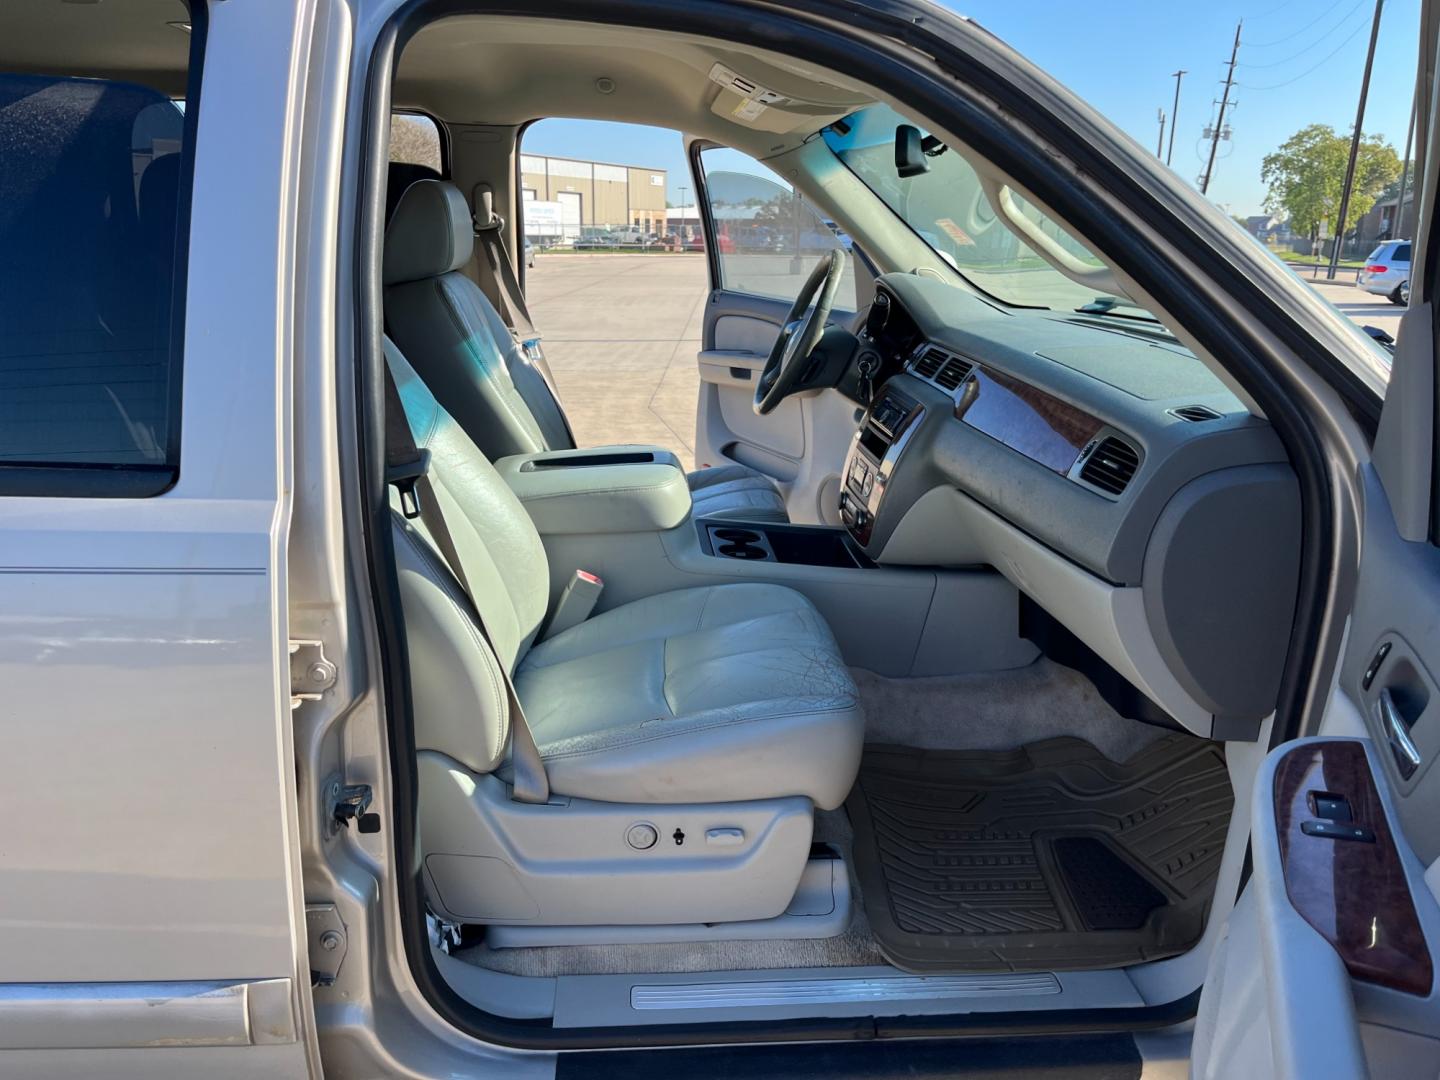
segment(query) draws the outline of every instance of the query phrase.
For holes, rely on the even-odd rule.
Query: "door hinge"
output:
[[[334,983],[348,950],[348,941],[345,927],[334,904],[306,904],[307,938],[312,986],[328,986]]]
[[[357,821],[359,833],[375,833],[380,831],[381,822],[379,814],[367,812],[373,798],[372,788],[365,784],[345,784],[337,777],[331,779],[326,786],[326,808],[325,819],[328,835],[333,836],[350,825],[351,820]]]
[[[319,700],[323,692],[336,684],[337,668],[325,655],[322,641],[316,640],[291,639],[289,645],[291,709],[298,708],[301,702]]]

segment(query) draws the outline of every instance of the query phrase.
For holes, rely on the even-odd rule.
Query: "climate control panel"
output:
[[[853,440],[847,457],[839,502],[839,512],[844,525],[861,545],[868,545],[876,517],[883,501],[886,486],[911,434],[916,428],[924,410],[920,404],[894,390],[886,390],[874,405]]]

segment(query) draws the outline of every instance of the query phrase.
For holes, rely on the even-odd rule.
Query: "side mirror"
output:
[[[895,139],[895,166],[899,178],[909,178],[929,172],[929,164],[923,149],[922,134],[917,127],[907,124],[897,125]]]

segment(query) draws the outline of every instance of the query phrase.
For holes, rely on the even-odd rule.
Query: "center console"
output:
[[[917,427],[924,410],[918,402],[893,389],[886,389],[855,436],[846,460],[839,504],[840,515],[845,526],[861,545],[868,545],[875,520],[880,511],[887,485],[911,435]]]
[[[617,446],[594,449],[559,451],[505,457],[494,462],[496,470],[525,507],[542,537],[562,535],[624,534],[647,533],[674,528],[690,514],[691,502],[687,480],[678,458],[668,451],[649,446]]]

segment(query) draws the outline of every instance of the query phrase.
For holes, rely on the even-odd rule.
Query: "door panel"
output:
[[[1440,752],[1440,549],[1435,546],[1433,469],[1436,447],[1436,334],[1432,298],[1436,177],[1433,58],[1436,30],[1434,5],[1427,2],[1418,93],[1423,172],[1410,310],[1402,321],[1372,458],[1357,470],[1362,519],[1361,554],[1344,649],[1319,738],[1285,743],[1272,752],[1257,779],[1252,820],[1253,875],[1227,924],[1227,939],[1212,957],[1195,1034],[1192,1075],[1430,1077],[1440,1072],[1440,996],[1436,992],[1440,922],[1440,771],[1431,766]]]
[[[286,535],[289,526],[288,373],[293,312],[287,297],[297,252],[321,252],[293,234],[309,203],[288,187],[301,149],[306,62],[294,54],[309,45],[319,5],[208,5],[193,5],[195,57],[185,134],[179,154],[123,142],[122,189],[105,200],[105,214],[74,218],[73,243],[107,245],[110,220],[123,225],[131,212],[131,167],[146,192],[160,162],[168,163],[172,198],[154,204],[166,239],[189,260],[153,260],[133,251],[122,265],[141,285],[161,277],[170,317],[155,323],[185,328],[161,347],[136,338],[122,367],[99,353],[44,390],[86,385],[117,399],[161,359],[183,371],[183,393],[157,397],[177,426],[174,486],[145,498],[117,488],[112,498],[73,497],[58,480],[0,498],[0,679],[5,687],[0,758],[0,809],[7,823],[0,853],[0,1076],[300,1076],[318,1075],[305,936],[289,689]],[[73,252],[59,279],[42,263],[30,284],[41,301],[71,312],[109,285],[106,263]],[[103,128],[112,108],[76,138]],[[49,343],[52,358],[67,359],[63,344]],[[46,207],[48,175],[35,200]],[[83,183],[112,173],[90,168]],[[165,94],[152,109],[173,108]]]

